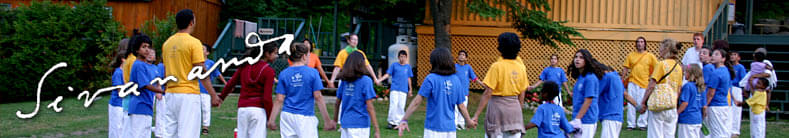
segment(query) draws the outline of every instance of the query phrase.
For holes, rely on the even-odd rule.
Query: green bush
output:
[[[23,5],[13,10],[0,12],[0,64],[0,93],[0,103],[35,100],[37,85],[44,73],[54,65],[60,62],[68,63],[67,67],[58,69],[49,75],[44,82],[41,95],[42,101],[50,101],[54,97],[59,96],[72,97],[85,90],[95,93],[97,89],[110,86],[111,69],[108,65],[120,39],[125,36],[120,23],[114,20],[109,9],[105,7],[107,0],[96,0],[77,3],[64,4],[47,1],[40,2],[34,1],[29,5]],[[66,88],[70,86],[74,88],[74,92],[71,92]]]
[[[154,16],[154,18],[150,20],[144,22],[141,28],[142,32],[147,35],[151,38],[153,43],[152,45],[157,54],[158,61],[161,61],[162,56],[162,45],[169,37],[173,35],[177,32],[177,28],[175,20],[175,15],[168,13],[168,16],[165,17],[165,19],[159,19]]]

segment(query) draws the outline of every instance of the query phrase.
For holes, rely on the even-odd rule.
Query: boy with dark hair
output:
[[[540,94],[541,100],[546,102],[538,106],[538,107],[534,115],[529,123],[524,127],[527,129],[538,127],[538,137],[566,137],[565,133],[574,133],[579,130],[570,125],[565,116],[563,108],[557,105],[553,102],[553,98],[559,95],[559,85],[555,82],[551,81],[547,81],[543,83],[542,88]],[[563,133],[560,129],[564,129]]]
[[[395,64],[391,64],[387,70],[385,75],[378,80],[377,84],[391,76],[390,99],[389,109],[388,116],[387,120],[389,124],[386,128],[394,128],[399,122],[402,118],[405,113],[406,94],[410,97],[412,93],[411,77],[413,77],[413,73],[410,64],[408,64],[408,56],[406,50],[402,50],[398,52],[398,58],[399,62]]]

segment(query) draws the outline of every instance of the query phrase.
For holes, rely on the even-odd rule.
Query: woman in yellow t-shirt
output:
[[[654,65],[654,71],[650,77],[648,86],[644,97],[641,101],[641,107],[651,108],[648,114],[648,137],[675,137],[678,115],[676,108],[676,104],[679,95],[682,82],[682,66],[678,59],[679,48],[682,47],[674,40],[669,38],[662,41],[659,48],[659,54],[663,59]],[[647,106],[647,100],[658,100],[664,98],[668,98],[667,102],[674,102],[674,107],[663,110],[656,110]],[[652,95],[659,84],[668,84],[671,89],[661,89],[669,92],[661,93],[657,92],[657,95]],[[642,108],[639,112],[644,113],[646,108]],[[672,104],[670,103],[659,103],[655,105],[668,104]]]

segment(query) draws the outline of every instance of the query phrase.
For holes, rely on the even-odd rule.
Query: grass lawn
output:
[[[33,119],[18,119],[15,111],[20,110],[27,114],[35,108],[35,101],[18,103],[0,104],[0,137],[107,137],[107,108],[108,96],[103,97],[94,102],[92,106],[86,108],[82,106],[83,102],[74,98],[66,98],[59,104],[63,109],[61,113],[56,113],[51,109],[46,107],[51,101],[51,99],[45,99],[41,104],[38,114]],[[238,96],[229,96],[221,107],[212,109],[212,120],[210,130],[210,134],[204,137],[233,137],[233,130],[236,126],[237,100]],[[388,101],[375,101],[378,121],[381,128],[381,133],[382,137],[397,137],[397,131],[385,129],[388,106]],[[406,132],[404,137],[421,137],[423,133],[423,127],[425,114],[424,110],[425,103],[423,102],[422,107],[409,120],[411,128],[411,132]],[[789,122],[782,120],[780,121],[768,121],[767,133],[766,137],[781,137],[789,134]],[[479,125],[477,129],[463,130],[457,131],[457,137],[483,137],[484,133],[482,125]],[[646,137],[646,131],[628,131],[624,130],[626,124],[622,124],[623,129],[620,137]],[[747,117],[742,122],[741,133],[741,137],[749,137],[749,123]],[[470,112],[474,112],[479,98],[479,93],[472,93],[470,100]],[[339,131],[319,131],[320,136],[325,137],[340,137]],[[529,121],[534,112],[530,110],[524,110],[524,120]],[[536,137],[537,133],[537,129],[528,130],[525,137]],[[279,137],[279,131],[268,131],[268,137]],[[328,105],[330,113],[334,112],[333,105]],[[601,125],[598,123],[597,137],[599,137]],[[318,126],[321,130],[322,124]]]

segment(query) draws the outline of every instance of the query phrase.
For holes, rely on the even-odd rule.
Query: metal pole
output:
[[[338,0],[335,0],[334,3],[334,19],[332,35],[333,34],[332,40],[332,44],[331,51],[327,52],[331,54],[328,55],[333,55],[333,54],[338,46],[338,36],[337,32],[338,8]]]
[[[745,34],[752,34],[753,18],[753,0],[746,0],[746,9],[745,30]]]

